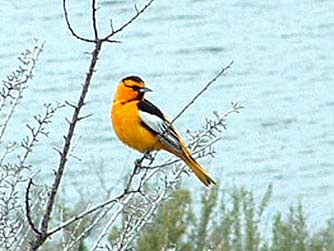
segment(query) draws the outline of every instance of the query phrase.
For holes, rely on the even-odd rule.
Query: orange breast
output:
[[[157,143],[157,137],[147,129],[141,125],[140,120],[138,113],[137,105],[138,101],[134,101],[123,104],[120,102],[114,102],[112,108],[111,114],[112,124],[116,134],[121,141],[130,147],[142,152],[153,150],[157,150],[161,149],[160,143]]]

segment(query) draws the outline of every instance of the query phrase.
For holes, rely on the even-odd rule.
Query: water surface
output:
[[[155,92],[150,94],[149,98],[173,117],[219,69],[234,59],[234,65],[176,124],[181,132],[200,127],[213,110],[226,111],[231,101],[239,101],[246,107],[242,113],[228,118],[228,128],[217,148],[217,158],[202,162],[211,173],[226,186],[243,185],[253,188],[258,195],[262,194],[267,184],[274,183],[273,206],[271,210],[284,209],[292,202],[301,199],[306,205],[308,215],[312,222],[318,222],[333,214],[334,204],[334,115],[334,86],[333,81],[334,59],[334,1],[287,1],[244,1],[240,0],[226,1],[215,0],[209,1],[161,1],[157,0],[147,13],[118,37],[123,43],[105,47],[102,52],[84,113],[94,113],[93,117],[79,125],[76,136],[74,153],[81,161],[72,158],[66,174],[63,198],[69,200],[77,199],[79,191],[92,198],[103,192],[96,190],[100,181],[95,174],[99,170],[98,166],[104,165],[102,179],[108,187],[117,187],[121,178],[130,170],[129,160],[133,161],[140,155],[122,146],[116,139],[109,122],[109,109],[116,83],[125,76],[131,74],[139,74]],[[25,94],[25,99],[14,123],[17,137],[23,136],[26,131],[24,126],[41,107],[42,103],[68,100],[74,102],[78,97],[83,79],[88,67],[92,47],[73,38],[67,29],[62,13],[60,1],[34,1],[5,1],[0,12],[0,66],[0,74],[2,78],[16,66],[15,58],[18,53],[28,47],[34,38],[46,41],[46,47],[37,68],[33,82]],[[52,169],[56,167],[58,156],[50,147],[62,145],[61,135],[65,133],[64,117],[70,115],[70,109],[64,109],[57,115],[51,127],[52,133],[50,138],[40,145],[33,161],[41,170],[41,176],[46,181],[52,178]],[[134,14],[134,3],[141,7],[142,1],[99,1],[98,21],[101,33],[105,34],[110,31],[109,18],[116,28]],[[92,35],[89,1],[68,1],[71,21],[77,32],[84,36]],[[201,188],[196,183],[194,189]]]

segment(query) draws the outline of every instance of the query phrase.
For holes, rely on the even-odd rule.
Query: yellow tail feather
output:
[[[204,168],[202,168],[200,164],[196,162],[196,160],[192,158],[192,156],[188,153],[186,152],[184,156],[181,156],[181,159],[190,167],[193,172],[201,181],[205,186],[210,186],[208,185],[214,184],[216,185],[215,181],[213,180]]]

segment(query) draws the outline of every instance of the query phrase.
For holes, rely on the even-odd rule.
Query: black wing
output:
[[[155,134],[160,136],[161,142],[167,145],[176,151],[182,154],[183,153],[182,148],[182,143],[180,137],[169,121],[166,118],[162,112],[155,105],[148,101],[149,100],[144,99],[144,100],[138,103],[139,112],[139,116],[141,119],[143,125]]]

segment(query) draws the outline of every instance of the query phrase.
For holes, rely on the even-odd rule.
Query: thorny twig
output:
[[[77,34],[72,27],[70,23],[66,6],[66,0],[63,0],[63,8],[66,24],[72,35],[76,38],[84,42],[95,43],[95,47],[92,53],[90,65],[82,89],[79,99],[76,105],[73,105],[74,111],[71,120],[69,120],[69,128],[67,134],[64,138],[65,140],[63,148],[60,152],[60,159],[58,168],[55,174],[55,179],[53,183],[44,214],[43,215],[40,229],[41,235],[37,237],[31,246],[31,250],[36,250],[43,244],[46,239],[54,233],[60,230],[61,228],[49,232],[48,229],[51,215],[55,202],[55,200],[65,168],[76,125],[83,117],[79,116],[81,110],[85,103],[85,99],[90,86],[91,82],[102,46],[104,42],[116,42],[110,39],[112,36],[121,31],[128,26],[135,20],[152,4],[154,0],[149,1],[141,10],[137,11],[136,15],[118,29],[101,39],[98,34],[96,18],[96,1],[92,0],[92,15],[94,35],[94,39],[85,38]],[[118,200],[119,198],[114,199]]]
[[[88,91],[98,58],[98,55],[100,52],[102,44],[100,43],[96,43],[95,48],[92,54],[92,57],[88,72],[77,104],[72,116],[68,130],[63,147],[60,155],[60,159],[57,171],[55,177],[47,203],[44,215],[43,214],[40,230],[41,234],[35,241],[32,245],[32,250],[37,250],[44,242],[49,235],[48,233],[48,229],[50,218],[54,205],[59,186],[64,173],[65,167],[67,161],[70,148],[76,125],[79,120],[79,115],[81,110],[85,103],[85,99]]]
[[[52,118],[57,110],[65,106],[61,104],[57,104],[56,106],[52,106],[52,104],[44,104],[45,110],[44,114],[38,114],[33,117],[38,126],[34,127],[28,124],[26,125],[30,132],[31,136],[28,136],[22,140],[21,145],[25,150],[23,154],[19,159],[19,165],[22,169],[26,166],[26,162],[30,153],[31,153],[36,143],[38,142],[40,135],[48,136],[49,131],[46,131],[46,126],[50,123]],[[29,201],[30,199],[29,194],[31,189],[31,185],[33,184],[32,178],[30,178],[26,189],[25,200],[25,205],[26,217],[30,227],[34,233],[38,236],[42,234],[37,228],[33,222],[31,216],[31,209]]]
[[[219,141],[222,138],[218,136],[213,132],[221,133],[220,127],[226,129],[225,121],[228,116],[233,113],[239,113],[244,107],[238,103],[232,103],[232,108],[226,112],[221,115],[214,113],[214,119],[207,119],[205,126],[201,129],[193,133],[187,132],[191,137],[190,141],[188,144],[188,148],[192,151],[194,155],[201,153]],[[170,166],[177,163],[181,161],[180,159],[173,157],[169,157],[164,163],[155,165],[148,166],[142,167],[145,169],[154,169],[166,167]],[[205,157],[205,154],[198,157]]]
[[[66,0],[63,0],[63,10],[66,23],[67,27],[73,36],[79,40],[90,43],[95,43],[95,41],[94,39],[90,39],[83,37],[82,36],[77,34],[72,27],[70,23],[67,10],[66,5]]]
[[[26,215],[28,223],[30,227],[36,235],[40,235],[41,234],[37,228],[36,228],[34,223],[31,217],[31,210],[29,194],[30,193],[31,185],[33,185],[33,183],[32,179],[30,179],[26,190],[25,201]]]
[[[4,137],[6,129],[20,102],[23,97],[23,93],[33,76],[33,72],[36,66],[36,63],[44,47],[44,42],[40,43],[35,39],[33,49],[28,49],[19,55],[20,66],[8,76],[3,82],[3,86],[0,92],[0,111],[6,118],[2,121],[1,128],[1,141],[0,145],[3,151],[1,155],[0,164],[0,219],[0,246],[7,250],[19,247],[26,237],[26,225],[22,224],[21,218],[24,206],[19,200],[19,185],[25,180],[25,176],[22,171],[28,171],[29,166],[27,162],[35,144],[41,134],[47,134],[45,128],[41,130],[30,125],[28,125],[30,135],[22,140],[20,144],[14,140],[12,134],[9,143],[6,143]],[[16,153],[22,149],[23,153]],[[18,236],[23,237],[18,241]]]
[[[173,119],[171,122],[172,125],[188,108],[204,93],[213,83],[217,81],[220,76],[224,73],[232,66],[233,62],[232,60],[228,65],[222,68],[207,84],[191,99],[183,108]]]
[[[7,76],[7,80],[3,80],[3,86],[0,92],[0,113],[4,112],[4,108],[8,102],[6,101],[11,100],[10,105],[5,118],[0,125],[0,144],[2,140],[6,130],[8,124],[21,100],[23,97],[23,91],[27,88],[28,80],[32,78],[36,65],[36,63],[44,47],[44,42],[39,45],[37,39],[34,46],[32,50],[27,50],[21,54],[18,58],[21,64],[17,69]]]
[[[128,190],[130,191],[125,191],[119,195],[113,198],[94,206],[86,210],[79,214],[72,217],[58,226],[48,232],[48,236],[50,236],[75,222],[80,219],[97,211],[113,203],[119,202],[126,198],[130,195],[139,192],[135,190]],[[137,174],[133,173],[132,176],[133,176]],[[131,180],[134,179],[130,177]]]
[[[36,121],[37,125],[37,127],[32,127],[31,125],[27,124],[26,126],[29,130],[31,135],[30,137],[28,136],[22,140],[21,145],[25,150],[24,154],[19,158],[20,163],[19,163],[22,167],[24,166],[29,154],[31,153],[34,146],[38,141],[39,136],[41,135],[48,136],[49,132],[47,131],[46,130],[46,126],[50,123],[52,118],[57,110],[62,108],[65,106],[61,104],[57,104],[55,107],[54,105],[53,107],[51,103],[47,104],[44,104],[45,110],[44,114],[38,114],[34,116],[34,120]]]
[[[84,239],[84,237],[88,235],[91,230],[96,227],[101,220],[106,217],[107,213],[111,210],[114,205],[111,205],[102,212],[94,219],[93,220],[89,226],[80,233],[79,236],[77,236],[75,240],[74,240],[65,247],[64,251],[68,251],[72,249],[76,243],[77,243],[83,239]]]
[[[96,0],[92,0],[92,17],[93,29],[95,41],[97,41],[99,39],[98,34],[98,29],[96,17],[96,10],[97,12],[96,4]]]
[[[121,215],[122,212],[124,207],[124,204],[120,204],[117,206],[119,206],[117,210],[113,213],[107,223],[94,243],[91,248],[90,251],[94,251],[99,245],[102,240],[108,233],[111,227],[117,219],[119,215]]]
[[[22,216],[20,212],[20,223],[21,226],[19,230],[15,233],[19,238],[16,242],[15,240],[15,245],[9,250],[16,251],[26,250],[26,245],[28,240],[31,236],[31,230],[29,225],[23,224],[21,223],[25,220],[24,216],[23,214]],[[36,188],[34,195],[34,199],[30,205],[31,211],[33,215],[39,215],[41,211],[40,204],[43,200],[44,201],[46,190],[45,188],[39,187],[38,191]],[[15,216],[18,218],[18,215]]]
[[[37,250],[53,232],[48,232],[48,228],[52,211],[54,206],[55,200],[65,168],[74,132],[77,122],[84,118],[79,116],[81,110],[85,103],[85,99],[91,82],[102,46],[103,42],[114,42],[110,39],[115,33],[119,32],[129,25],[143,13],[153,1],[151,0],[149,5],[145,5],[138,13],[120,28],[103,39],[100,39],[97,28],[96,15],[96,4],[95,0],[92,0],[92,15],[94,35],[94,39],[85,38],[77,34],[72,27],[69,21],[66,5],[66,0],[63,0],[63,9],[67,26],[73,36],[80,40],[91,43],[95,43],[95,47],[92,53],[90,65],[85,80],[79,99],[76,105],[73,106],[74,110],[72,118],[69,122],[69,128],[67,134],[64,138],[65,140],[63,148],[60,152],[60,159],[59,164],[47,203],[44,215],[43,215],[40,229],[41,235],[37,237],[31,246],[32,250]]]
[[[149,0],[144,6],[144,7],[139,10],[138,9],[136,5],[135,6],[136,14],[125,23],[118,28],[116,29],[113,28],[112,23],[111,21],[110,25],[111,23],[111,33],[107,35],[107,36],[102,39],[104,41],[110,41],[111,36],[112,37],[126,28],[151,6],[155,0]]]

